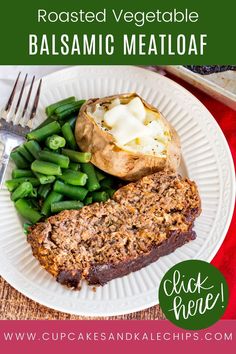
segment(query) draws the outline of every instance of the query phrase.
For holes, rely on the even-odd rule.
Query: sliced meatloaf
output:
[[[40,264],[62,284],[75,288],[79,288],[81,279],[86,279],[89,284],[104,284],[112,279],[126,275],[131,272],[138,270],[156,260],[160,257],[170,253],[187,242],[194,239],[196,235],[192,228],[195,218],[199,215],[201,210],[199,194],[195,183],[175,173],[158,172],[152,175],[144,177],[140,181],[126,185],[118,190],[111,199],[104,203],[95,203],[84,207],[80,210],[64,211],[32,227],[27,240],[31,244],[34,256],[39,260]]]

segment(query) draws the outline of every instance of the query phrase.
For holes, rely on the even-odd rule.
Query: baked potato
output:
[[[98,99],[90,99],[85,102],[81,108],[76,122],[75,135],[79,148],[83,151],[88,151],[92,153],[92,163],[103,171],[127,181],[134,181],[139,179],[144,176],[167,168],[175,171],[179,166],[181,154],[180,145],[180,141],[177,132],[156,108],[149,104],[136,93],[129,93],[127,94],[120,94]]]

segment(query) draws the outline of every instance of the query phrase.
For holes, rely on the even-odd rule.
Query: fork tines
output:
[[[28,123],[33,119],[36,113],[37,108],[39,100],[40,92],[41,88],[42,78],[39,82],[38,86],[33,103],[33,104],[30,115],[28,119]],[[20,71],[19,73],[14,84],[13,88],[7,103],[5,107],[5,111],[7,114],[10,110],[12,106],[19,80],[21,73]],[[35,77],[34,75],[31,81],[27,95],[23,108],[21,116],[21,119],[23,119],[27,110],[31,96],[33,88]],[[28,77],[28,74],[26,74],[22,85],[20,91],[17,102],[16,104],[14,113],[16,115],[19,109],[25,89]]]

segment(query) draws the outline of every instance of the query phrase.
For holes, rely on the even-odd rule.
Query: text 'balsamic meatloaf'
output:
[[[75,288],[79,288],[81,279],[86,279],[89,284],[104,284],[115,278],[123,276],[140,269],[155,261],[160,257],[170,253],[187,242],[194,239],[196,235],[192,228],[195,218],[200,214],[201,208],[199,195],[195,183],[174,173],[159,172],[152,175],[144,177],[137,182],[129,184],[121,188],[114,194],[113,198],[103,203],[96,203],[84,207],[80,210],[64,211],[34,226],[28,236],[28,242],[31,244],[34,256],[39,260],[40,264],[62,284]]]

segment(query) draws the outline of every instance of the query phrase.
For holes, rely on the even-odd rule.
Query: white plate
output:
[[[160,110],[174,126],[180,135],[183,155],[182,172],[197,182],[202,200],[202,213],[195,223],[197,239],[178,249],[173,253],[160,259],[142,270],[112,281],[103,287],[99,287],[95,293],[85,283],[81,291],[72,291],[58,284],[53,277],[40,267],[37,261],[32,255],[30,246],[26,242],[22,227],[22,221],[16,212],[6,189],[2,190],[0,196],[0,225],[1,231],[0,254],[0,273],[15,288],[30,298],[42,304],[54,309],[74,314],[90,316],[105,316],[129,313],[147,308],[158,303],[158,286],[163,275],[171,266],[183,260],[195,258],[210,261],[218,250],[226,234],[232,216],[235,193],[235,179],[232,158],[226,141],[220,129],[215,120],[205,107],[192,95],[182,87],[167,78],[141,68],[124,66],[84,66],[70,68],[50,75],[44,78],[38,116],[38,123],[44,119],[44,107],[53,102],[72,95],[82,98],[100,97],[113,94],[135,91]]]

